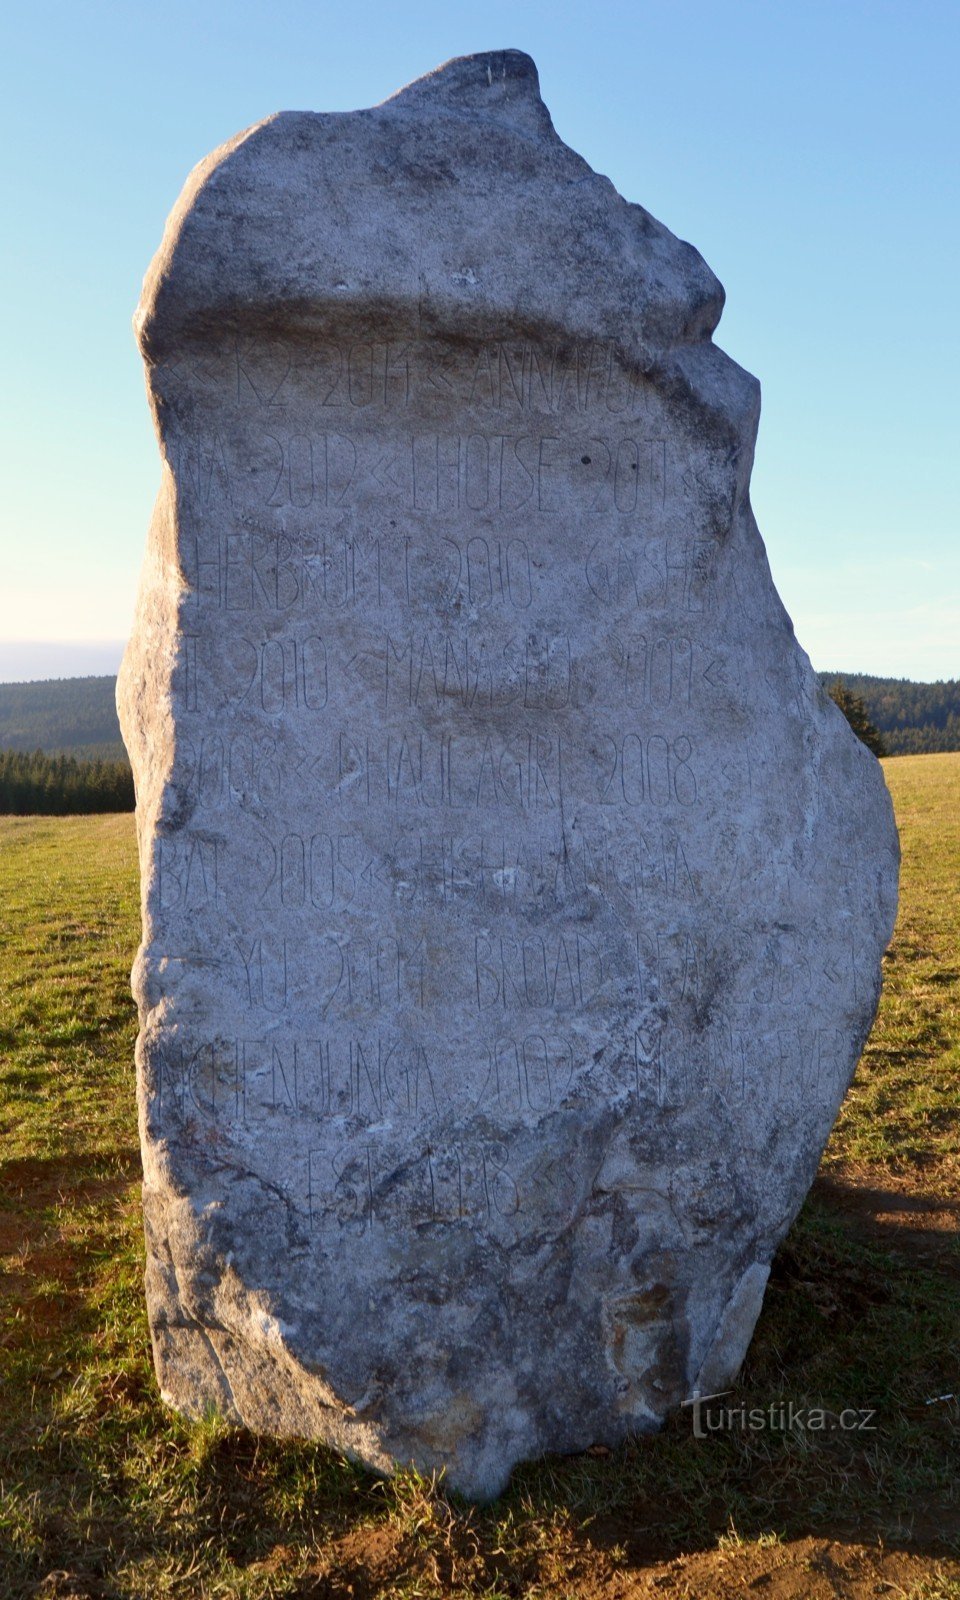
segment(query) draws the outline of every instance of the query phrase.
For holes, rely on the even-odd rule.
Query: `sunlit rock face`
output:
[[[740,1365],[758,1314],[771,1255],[805,1195],[874,1015],[896,900],[898,841],[880,768],[821,692],[774,588],[748,499],[759,386],[711,342],[724,294],[699,255],[595,173],[555,134],[529,57],[510,51],[454,61],[370,111],[274,116],[218,149],[191,174],[148,275],[136,321],[162,455],[162,479],[118,701],[137,781],[144,937],[135,970],[150,1320],[159,1382],[169,1403],[194,1416],[211,1407],[260,1431],[324,1439],[382,1471],[411,1462],[473,1496],[495,1495],[518,1460],[652,1430],[692,1391],[723,1388]]]

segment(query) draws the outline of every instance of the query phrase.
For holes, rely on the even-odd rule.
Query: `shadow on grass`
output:
[[[141,1172],[139,1151],[130,1147],[81,1154],[13,1159],[0,1164],[0,1347],[12,1350],[55,1342],[64,1330],[73,1336],[96,1327],[101,1313],[95,1297],[88,1296],[89,1279],[97,1270],[100,1250],[108,1246],[111,1211],[127,1199]]]
[[[846,1547],[859,1542],[947,1557],[960,1550],[958,1418],[952,1402],[926,1403],[955,1387],[960,1288],[935,1262],[917,1270],[896,1233],[833,1203],[837,1185],[822,1182],[778,1254],[754,1343],[730,1406],[782,1413],[783,1406],[870,1409],[876,1422],[868,1433],[812,1432],[802,1427],[733,1428],[694,1440],[689,1411],[671,1418],[660,1435],[571,1458],[551,1458],[517,1469],[506,1494],[492,1506],[473,1507],[410,1472],[383,1483],[319,1445],[259,1438],[215,1421],[191,1425],[161,1406],[151,1370],[140,1279],[142,1263],[126,1239],[109,1282],[90,1273],[110,1242],[106,1222],[86,1263],[82,1240],[68,1250],[73,1282],[66,1317],[38,1325],[17,1366],[33,1392],[4,1422],[3,1481],[17,1487],[5,1513],[6,1570],[18,1578],[0,1594],[123,1597],[143,1594],[277,1596],[471,1595],[586,1592],[587,1581],[713,1550],[725,1539],[766,1542],[817,1536]],[[3,1174],[3,1196],[48,1219],[53,1203],[130,1208],[137,1153],[122,1149],[82,1160],[10,1163]],[[923,1218],[926,1203],[915,1195],[910,1215]],[[930,1229],[932,1252],[944,1246],[943,1233]]]
[[[940,1275],[960,1282],[960,1200],[916,1190],[915,1179],[878,1185],[829,1173],[819,1176],[812,1191],[811,1204],[847,1218],[854,1235],[881,1248],[899,1270],[914,1271],[919,1266],[937,1271]]]

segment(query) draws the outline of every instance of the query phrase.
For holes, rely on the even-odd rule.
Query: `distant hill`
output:
[[[846,672],[821,672],[817,675],[826,689],[840,677],[847,688],[863,700],[870,720],[881,733],[890,755],[960,751],[960,680],[948,680],[926,683]]]
[[[66,754],[82,760],[126,761],[114,700],[115,676],[91,676],[20,683],[0,684],[0,749],[27,752],[42,751],[48,754]]]
[[[115,679],[111,676],[97,676],[0,685],[0,749],[70,755],[82,760],[126,760],[114,703]],[[871,722],[881,731],[890,754],[923,753],[960,750],[960,679],[928,683],[836,671],[817,674],[826,688],[840,676],[847,688],[863,699]]]

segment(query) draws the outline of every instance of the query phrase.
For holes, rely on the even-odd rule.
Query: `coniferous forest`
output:
[[[0,750],[0,815],[66,815],[129,811],[134,808],[134,787],[132,774],[127,762],[96,760],[86,761],[62,754],[50,756],[39,751],[29,752]]]
[[[869,720],[880,733],[888,755],[919,754],[960,750],[960,680],[948,680],[926,683],[845,672],[822,672],[817,675],[828,693],[839,677],[847,691],[862,700]]]

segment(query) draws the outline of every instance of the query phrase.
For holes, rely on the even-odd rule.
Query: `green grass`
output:
[[[960,1262],[956,1247],[960,1038],[960,755],[887,762],[904,844],[902,906],[879,1020],[825,1160],[825,1174],[779,1254],[737,1401],[875,1407],[877,1431],[870,1434],[727,1434],[693,1442],[688,1415],[675,1418],[656,1440],[519,1469],[501,1502],[476,1511],[409,1473],[384,1485],[321,1446],[258,1439],[213,1421],[193,1426],[162,1407],[154,1385],[144,1307],[133,1054],[135,1024],[128,983],[139,918],[132,818],[0,819],[0,1597],[245,1597],[345,1595],[585,1595],[676,1554],[777,1551],[805,1535],[919,1549],[928,1565],[902,1594],[960,1595],[960,1433],[956,1403],[926,1401],[960,1389]],[[859,1202],[880,1192],[897,1197],[884,1208]]]
[[[893,1172],[912,1171],[960,1196],[960,825],[960,755],[940,754],[888,760],[884,768],[894,799],[903,855],[900,911],[894,940],[884,962],[884,992],[880,1012],[859,1070],[831,1141],[827,1163],[879,1163]]]

